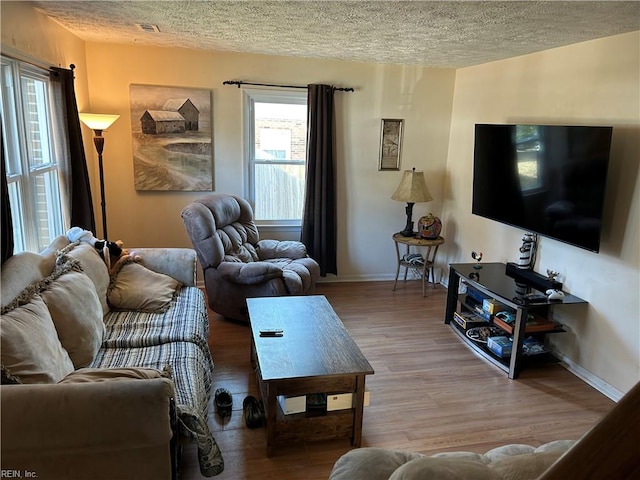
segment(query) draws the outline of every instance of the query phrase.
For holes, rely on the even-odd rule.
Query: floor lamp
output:
[[[119,117],[119,115],[81,113],[79,115],[80,119],[83,123],[94,131],[94,143],[98,154],[101,197],[102,219],[103,226],[102,231],[104,239],[108,239],[105,195],[104,184],[103,159],[102,155],[104,146],[104,138],[101,133],[111,126]]]

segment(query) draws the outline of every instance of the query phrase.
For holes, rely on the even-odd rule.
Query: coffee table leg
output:
[[[256,352],[255,343],[253,339],[253,336],[251,336],[250,357],[250,363],[253,370],[255,370],[257,365]]]
[[[358,375],[356,378],[356,387],[354,403],[353,407],[354,409],[353,434],[351,444],[355,447],[360,447],[362,438],[362,427],[364,403],[365,381],[365,375]]]
[[[276,433],[276,405],[277,401],[276,394],[276,389],[272,387],[268,382],[265,387],[266,389],[266,402],[265,409],[267,437],[267,456],[271,457],[275,451]]]

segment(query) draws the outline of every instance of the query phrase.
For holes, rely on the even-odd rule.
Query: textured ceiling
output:
[[[640,30],[640,2],[636,1],[417,1],[352,1],[35,1],[37,8],[85,41],[172,47],[289,56],[347,60],[374,63],[390,63],[455,68],[484,63],[602,37]],[[147,33],[136,27],[136,23],[157,25],[159,33]]]

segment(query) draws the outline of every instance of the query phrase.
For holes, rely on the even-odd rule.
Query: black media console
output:
[[[564,331],[560,326],[549,322],[549,328],[536,329],[526,324],[531,315],[541,319],[549,319],[551,310],[555,305],[588,304],[584,300],[564,292],[564,298],[556,300],[547,300],[545,293],[549,288],[560,289],[562,284],[550,281],[543,276],[531,271],[513,271],[518,269],[513,264],[493,263],[485,263],[479,269],[475,263],[467,264],[451,264],[450,268],[445,319],[445,324],[450,324],[455,332],[478,354],[507,372],[510,379],[517,378],[523,365],[523,346],[525,338],[531,335],[541,336],[545,334]],[[515,313],[515,320],[510,332],[504,331],[504,335],[513,338],[511,355],[503,358],[496,355],[483,344],[468,337],[463,326],[454,320],[454,314],[462,312],[468,316],[472,314],[485,321],[487,326],[491,326],[494,322],[493,316],[481,311],[482,303],[479,310],[477,300],[459,293],[461,283],[475,292],[480,292],[485,298],[494,300],[505,306],[508,311]]]

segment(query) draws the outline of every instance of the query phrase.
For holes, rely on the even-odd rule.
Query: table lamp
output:
[[[101,191],[101,200],[103,231],[103,239],[108,239],[107,229],[106,208],[104,185],[103,160],[102,154],[104,146],[104,138],[102,135],[102,131],[110,127],[119,117],[119,115],[101,114],[80,113],[79,116],[82,122],[94,131],[94,143],[98,154],[99,166],[100,187]]]
[[[415,235],[413,228],[412,213],[413,207],[415,203],[424,202],[428,202],[433,199],[428,190],[424,176],[424,172],[414,169],[410,170],[404,170],[400,183],[391,197],[395,201],[407,202],[406,211],[407,218],[405,227],[403,231],[399,232],[403,237],[411,237]]]

